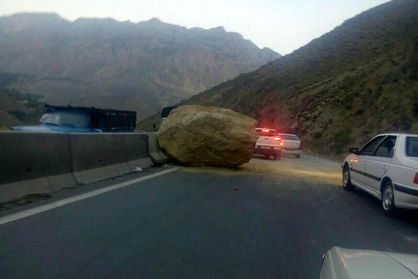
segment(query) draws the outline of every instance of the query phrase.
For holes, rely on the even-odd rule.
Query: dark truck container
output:
[[[21,126],[13,127],[14,130],[32,132],[133,132],[136,126],[136,112],[132,111],[128,111],[108,109],[103,109],[92,107],[83,107],[61,106],[45,105],[47,113],[42,116],[40,120],[41,124],[34,126]]]

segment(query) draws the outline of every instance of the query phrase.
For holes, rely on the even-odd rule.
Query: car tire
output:
[[[355,187],[354,186],[351,182],[351,178],[350,171],[347,165],[345,165],[343,169],[342,178],[343,189],[347,191],[351,191],[354,190]]]
[[[302,157],[298,154],[294,156],[297,158],[299,158]]]
[[[387,181],[383,187],[382,195],[381,200],[382,204],[382,208],[385,214],[392,217],[396,215],[397,209],[395,205],[394,198],[394,193],[393,186],[391,182],[392,181]]]

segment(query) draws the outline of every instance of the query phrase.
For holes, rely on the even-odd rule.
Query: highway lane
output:
[[[318,278],[322,253],[333,246],[413,253],[418,253],[418,213],[409,211],[397,219],[388,218],[381,212],[378,201],[364,193],[352,193],[341,190],[339,164],[328,160],[304,155],[301,159],[283,158],[279,161],[270,161],[255,159],[238,171],[185,168],[122,188],[75,202],[0,226],[0,278],[277,278]]]

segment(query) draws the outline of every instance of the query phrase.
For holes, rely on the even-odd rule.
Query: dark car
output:
[[[40,120],[41,124],[34,126],[21,126],[13,127],[14,130],[32,132],[133,132],[136,126],[136,112],[132,111],[128,111],[105,109],[101,109],[93,107],[81,107],[45,105],[46,107],[47,113],[42,116]]]

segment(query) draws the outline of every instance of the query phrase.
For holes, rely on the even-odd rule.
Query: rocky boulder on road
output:
[[[179,107],[173,110],[159,130],[158,135],[160,145],[170,156],[182,163],[198,166],[213,166],[233,168],[248,162],[251,158],[258,135],[255,130],[257,121],[253,119],[228,109],[214,107],[191,105]]]

